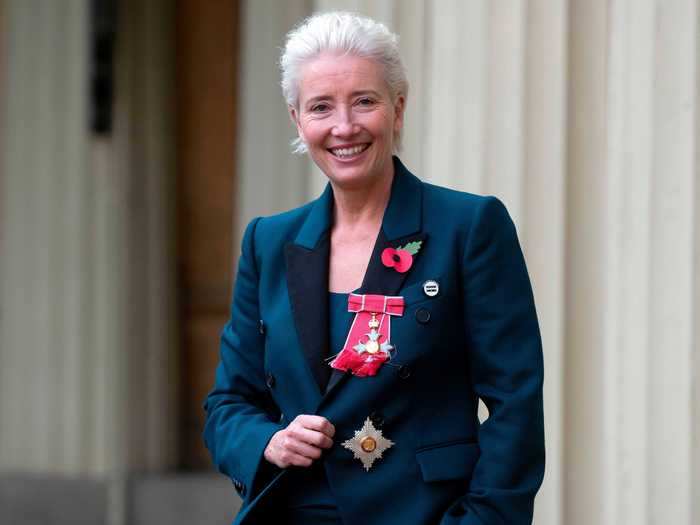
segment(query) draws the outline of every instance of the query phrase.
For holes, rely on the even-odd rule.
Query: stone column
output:
[[[287,114],[287,109],[281,93],[279,67],[279,50],[284,45],[285,33],[310,12],[310,2],[305,0],[279,2],[272,0],[242,2],[242,34],[240,88],[240,119],[238,124],[240,143],[238,152],[237,171],[240,175],[236,206],[239,229],[233,253],[240,253],[240,233],[253,217],[282,211],[298,205],[304,201],[310,182],[306,179],[309,163],[305,156],[292,156],[290,144],[297,133]]]
[[[6,51],[0,189],[0,235],[3,255],[0,265],[0,470],[20,472],[103,475],[165,468],[174,463],[176,429],[174,383],[177,346],[173,333],[174,293],[172,160],[172,63],[165,2],[135,3],[120,13],[116,71],[115,130],[111,136],[94,136],[88,126],[90,25],[87,0],[52,2],[9,0],[4,5],[2,49]]]
[[[92,251],[89,221],[93,186],[88,167],[89,138],[87,127],[87,3],[73,0],[60,6],[54,3],[9,1],[4,4],[4,106],[1,113],[3,132],[0,223],[3,256],[0,265],[0,426],[0,465],[3,469],[74,472],[89,468],[94,450],[93,418],[96,413],[89,380],[93,371],[92,311],[91,307],[92,285],[85,277],[89,270]]]
[[[564,427],[563,423],[565,356],[564,338],[566,265],[566,183],[567,43],[567,1],[529,0],[525,14],[525,60],[523,90],[523,181],[519,184],[520,196],[519,236],[525,252],[536,299],[545,361],[545,378],[544,399],[547,454],[545,480],[536,500],[534,523],[545,525],[562,524],[564,471],[562,463],[564,454]]]
[[[651,150],[635,150],[636,154],[647,154],[651,171],[651,199],[647,227],[651,235],[646,251],[649,276],[647,284],[649,324],[638,323],[629,333],[642,329],[648,329],[647,388],[648,446],[646,460],[647,480],[648,519],[653,523],[697,523],[700,518],[693,510],[697,511],[697,472],[693,472],[693,455],[697,460],[698,448],[692,445],[698,437],[700,422],[692,416],[700,401],[697,388],[700,379],[697,375],[699,349],[695,344],[695,314],[700,306],[700,298],[695,288],[698,272],[696,233],[700,224],[698,192],[698,48],[700,37],[698,30],[698,3],[694,0],[667,2],[659,0],[655,4],[653,30],[647,33],[647,38],[653,41],[653,119],[651,129],[653,144]],[[639,411],[640,396],[635,396],[624,408]],[[633,367],[640,357],[631,355],[626,364]],[[630,181],[630,188],[639,183]]]
[[[601,470],[595,474],[600,480],[599,507],[602,513],[601,522],[613,524],[654,523],[649,517],[649,470],[646,458],[649,449],[650,355],[650,342],[651,212],[654,196],[652,192],[654,136],[654,61],[655,1],[633,2],[613,2],[608,11],[608,68],[602,81],[607,83],[607,92],[599,94],[607,99],[606,165],[600,183],[604,196],[602,204],[604,240],[598,248],[603,267],[601,307],[603,332],[601,344],[601,370],[593,371],[603,382],[601,403],[602,441]],[[584,455],[571,450],[572,462],[587,461]],[[591,174],[579,172],[581,178],[586,181]]]
[[[697,184],[697,2],[616,2],[572,3],[569,160],[569,258],[567,398],[566,522],[571,524],[696,523],[698,483],[692,464],[698,460],[692,444],[698,433],[697,344],[694,325],[699,297],[696,284],[698,211]]]

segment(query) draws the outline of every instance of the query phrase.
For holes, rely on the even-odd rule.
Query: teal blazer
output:
[[[322,360],[328,355],[328,263],[333,200],[330,184],[319,199],[286,213],[251,221],[244,234],[230,321],[223,330],[215,384],[205,402],[207,416],[203,437],[217,468],[230,478],[244,502],[234,524],[264,523],[284,516],[276,516],[275,491],[287,472],[269,464],[262,456],[270,437],[300,414],[318,414],[330,420],[337,428],[333,447],[322,456],[326,474],[345,523],[370,525],[407,524],[476,525],[531,524],[534,498],[544,474],[543,365],[541,342],[532,291],[516,231],[505,207],[498,199],[454,191],[419,181],[394,157],[395,173],[390,199],[360,292],[404,297],[404,315],[392,319],[391,340],[397,351],[373,378],[334,371],[327,382],[328,367]],[[395,444],[367,471],[341,443],[354,435],[368,417]],[[381,264],[381,251],[417,240],[424,241],[409,271],[403,274]],[[481,425],[476,413],[480,397],[488,408],[490,416]],[[437,296],[427,296],[422,285],[429,279],[440,284]]]

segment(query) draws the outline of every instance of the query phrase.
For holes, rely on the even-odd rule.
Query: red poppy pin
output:
[[[418,253],[422,245],[422,241],[414,241],[408,243],[404,246],[395,248],[390,247],[383,250],[381,257],[382,263],[389,268],[393,268],[400,273],[405,273],[411,268],[413,261],[413,256]]]

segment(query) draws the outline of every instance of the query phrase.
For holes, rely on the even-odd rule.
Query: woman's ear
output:
[[[301,140],[304,141],[303,132],[300,124],[298,110],[294,106],[290,105],[288,107],[288,111],[290,119],[295,126],[297,130],[298,135]]]
[[[402,129],[403,125],[404,114],[405,106],[405,96],[402,94],[398,94],[394,102],[394,113],[395,111],[394,120],[394,131],[398,132]]]

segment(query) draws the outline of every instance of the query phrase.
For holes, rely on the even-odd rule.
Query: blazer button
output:
[[[407,379],[409,378],[411,374],[411,370],[409,366],[405,365],[400,365],[398,369],[398,374],[401,379]]]
[[[272,373],[268,373],[266,380],[266,385],[267,383],[268,388],[272,389],[275,386],[276,380],[273,374]]]
[[[259,321],[259,333],[262,335],[264,335],[266,331],[266,329],[264,321],[261,318]]]
[[[429,322],[431,315],[430,316],[430,311],[424,308],[419,308],[415,313],[415,318],[419,324],[425,324]]]
[[[383,426],[384,422],[384,418],[382,414],[376,411],[371,413],[369,417],[371,421],[375,427],[380,428]]]

